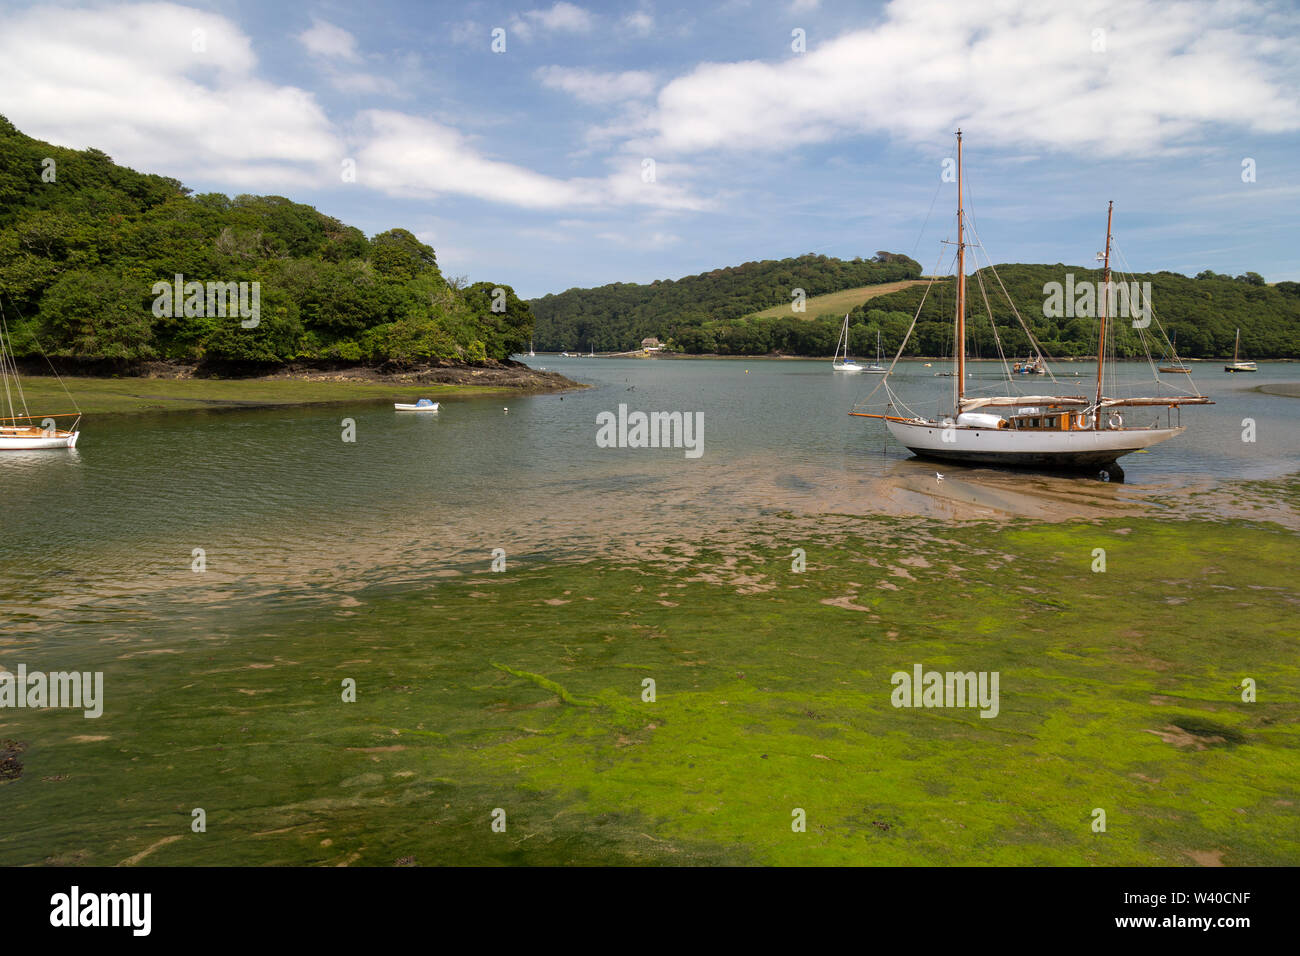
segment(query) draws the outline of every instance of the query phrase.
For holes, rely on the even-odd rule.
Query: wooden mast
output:
[[[964,320],[965,302],[964,247],[963,193],[962,172],[962,134],[959,128],[957,134],[957,169],[958,203],[957,215],[959,235],[957,257],[956,339],[957,348],[956,361],[956,389],[955,412],[960,415],[964,398],[965,366],[965,324]]]
[[[1100,430],[1101,422],[1104,360],[1106,340],[1106,305],[1109,294],[1110,271],[1109,264],[1109,253],[1111,241],[1111,229],[1113,210],[1113,200],[1108,205],[1107,230],[1104,257],[1104,270],[1102,287],[1099,291],[1100,322],[1096,403],[1094,425],[1095,429]]]

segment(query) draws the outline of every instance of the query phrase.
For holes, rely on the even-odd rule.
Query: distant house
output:
[[[655,337],[643,338],[641,345],[642,349],[649,351],[662,349],[660,341]]]

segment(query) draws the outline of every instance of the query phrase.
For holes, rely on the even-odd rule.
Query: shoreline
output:
[[[495,366],[428,366],[384,372],[374,368],[323,369],[287,368],[267,375],[219,378],[194,376],[192,368],[168,366],[152,374],[113,376],[63,376],[62,384],[53,376],[23,376],[27,409],[48,415],[76,409],[84,415],[125,415],[206,410],[249,409],[317,405],[371,404],[428,398],[476,397],[561,392],[591,387],[553,371],[542,371],[513,363]]]
[[[637,350],[630,352],[598,353],[593,356],[585,355],[569,355],[568,358],[688,359],[749,360],[791,361],[831,361],[834,356],[818,355],[803,355],[765,354],[741,355],[710,353],[674,353],[658,352],[645,354]],[[908,356],[899,360],[900,364],[916,362],[951,362],[952,356]],[[1180,360],[1190,365],[1213,365],[1231,361],[1231,357],[1223,358],[1184,358]],[[1072,364],[1095,363],[1095,356],[1082,357],[1064,357],[1052,359],[1054,364]],[[1292,364],[1300,362],[1300,358],[1270,358],[1254,360],[1259,364]],[[966,364],[1002,364],[1000,359],[967,357]],[[538,353],[533,358],[564,359],[559,352]],[[1144,362],[1142,356],[1117,361]]]

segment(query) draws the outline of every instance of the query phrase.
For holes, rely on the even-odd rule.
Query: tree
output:
[[[84,359],[126,362],[156,357],[152,336],[152,316],[146,303],[147,288],[108,269],[66,272],[45,293],[41,300],[41,337],[50,344],[55,355]]]
[[[395,228],[375,236],[370,245],[371,261],[377,273],[383,278],[395,281],[406,281],[422,274],[427,270],[431,270],[441,278],[434,251],[430,246],[422,243],[408,230]]]

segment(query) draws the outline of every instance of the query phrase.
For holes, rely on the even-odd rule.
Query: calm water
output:
[[[167,626],[161,600],[220,608],[238,596],[283,603],[337,595],[366,582],[419,580],[466,561],[484,561],[493,547],[538,560],[554,553],[601,555],[663,532],[743,526],[745,518],[766,511],[870,513],[867,478],[932,479],[934,468],[887,440],[882,424],[845,414],[878,383],[878,377],[833,375],[824,361],[564,359],[546,355],[532,361],[597,387],[561,395],[452,399],[436,415],[398,414],[387,404],[87,418],[75,452],[8,453],[0,459],[0,608],[11,626],[49,636],[69,626]],[[1195,487],[1300,471],[1300,400],[1252,391],[1263,382],[1300,382],[1300,364],[1262,365],[1259,374],[1229,376],[1208,363],[1196,381],[1218,404],[1182,412],[1189,431],[1148,454],[1127,457],[1127,489]],[[596,415],[624,403],[632,410],[704,412],[704,457],[692,460],[676,449],[602,449],[595,446]],[[914,363],[894,380],[917,411],[932,412],[953,383]],[[1076,493],[1117,494],[1117,488],[1081,479],[1037,479],[948,465],[948,476],[971,484],[1057,482]],[[995,381],[993,366],[974,366],[973,388]],[[208,575],[191,573],[192,552],[205,550]],[[1258,441],[1242,442],[1242,418],[1255,419]],[[340,440],[345,416],[356,420],[356,443]],[[1067,366],[1089,381],[1089,365]]]

